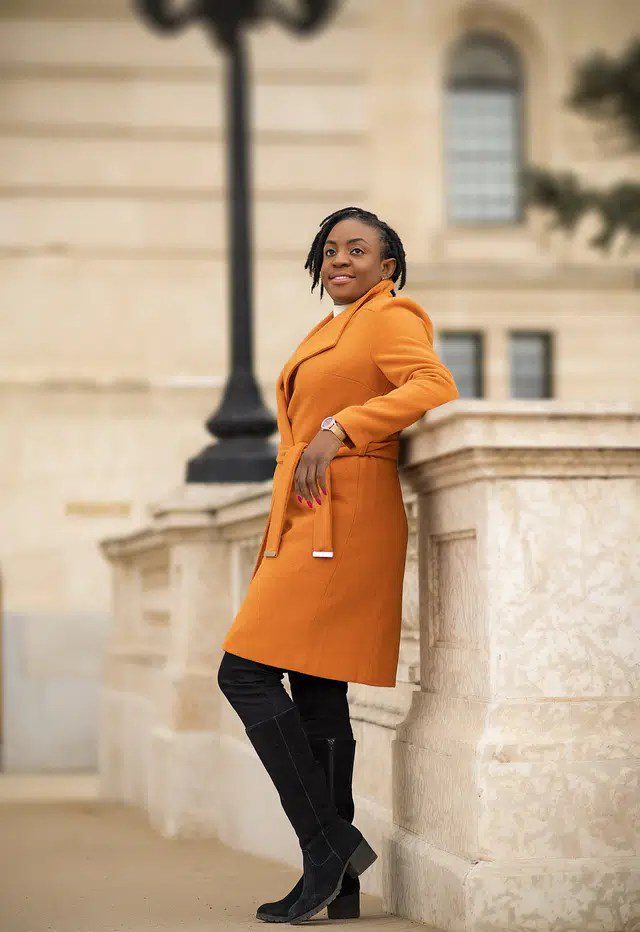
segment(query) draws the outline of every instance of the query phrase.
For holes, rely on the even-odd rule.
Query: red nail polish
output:
[[[301,496],[299,495],[297,495],[297,498],[299,502],[302,502],[303,500]]]

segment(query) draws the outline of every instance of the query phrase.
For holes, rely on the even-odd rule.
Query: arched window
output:
[[[522,72],[517,51],[508,41],[494,34],[476,32],[467,34],[455,43],[449,56],[445,94],[445,159],[447,214],[450,222],[467,223],[501,223],[516,222],[521,219],[519,176],[521,164],[521,132]]]

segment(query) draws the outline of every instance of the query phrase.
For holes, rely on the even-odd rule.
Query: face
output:
[[[321,268],[321,280],[324,288],[336,304],[349,304],[357,300],[382,279],[391,278],[395,270],[396,259],[381,259],[381,243],[379,230],[354,218],[345,218],[337,223],[329,232],[324,247],[323,261]]]

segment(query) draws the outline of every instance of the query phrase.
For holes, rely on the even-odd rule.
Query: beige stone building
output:
[[[123,0],[5,0],[0,10],[0,169],[2,180],[0,425],[3,451],[0,482],[2,613],[3,766],[8,770],[91,769],[96,763],[99,682],[110,615],[109,570],[97,541],[129,532],[146,521],[148,505],[181,483],[186,459],[208,442],[202,423],[218,403],[227,363],[227,297],[222,56],[195,27],[164,41],[141,25]],[[574,63],[597,46],[616,54],[640,28],[640,8],[635,0],[503,0],[497,2],[446,0],[349,0],[328,28],[302,41],[272,23],[253,30],[249,39],[253,77],[256,372],[271,407],[275,374],[300,337],[325,312],[302,267],[321,218],[339,207],[356,203],[376,212],[400,232],[409,259],[406,291],[422,302],[433,318],[440,350],[456,373],[463,394],[500,402],[516,396],[594,402],[638,401],[638,250],[602,256],[587,247],[588,222],[570,239],[546,232],[538,217],[523,216],[512,180],[523,159],[560,169],[572,167],[600,183],[639,176],[639,159],[608,152],[606,135],[562,107]]]

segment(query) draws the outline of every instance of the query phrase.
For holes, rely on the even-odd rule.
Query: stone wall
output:
[[[349,700],[357,748],[354,781],[357,822],[381,856],[363,878],[363,889],[383,895],[386,910],[450,930],[580,929],[619,932],[640,921],[640,775],[638,739],[640,672],[638,541],[640,534],[640,415],[628,406],[513,402],[500,404],[458,400],[431,412],[406,432],[407,456],[402,476],[410,525],[401,656],[397,686],[390,690],[350,683]],[[239,487],[188,486],[155,507],[151,523],[134,533],[101,542],[113,570],[114,616],[104,681],[100,769],[102,794],[140,806],[163,835],[212,834],[231,846],[299,865],[299,847],[274,789],[245,734],[242,722],[216,686],[221,642],[246,589],[269,504],[269,483]]]

